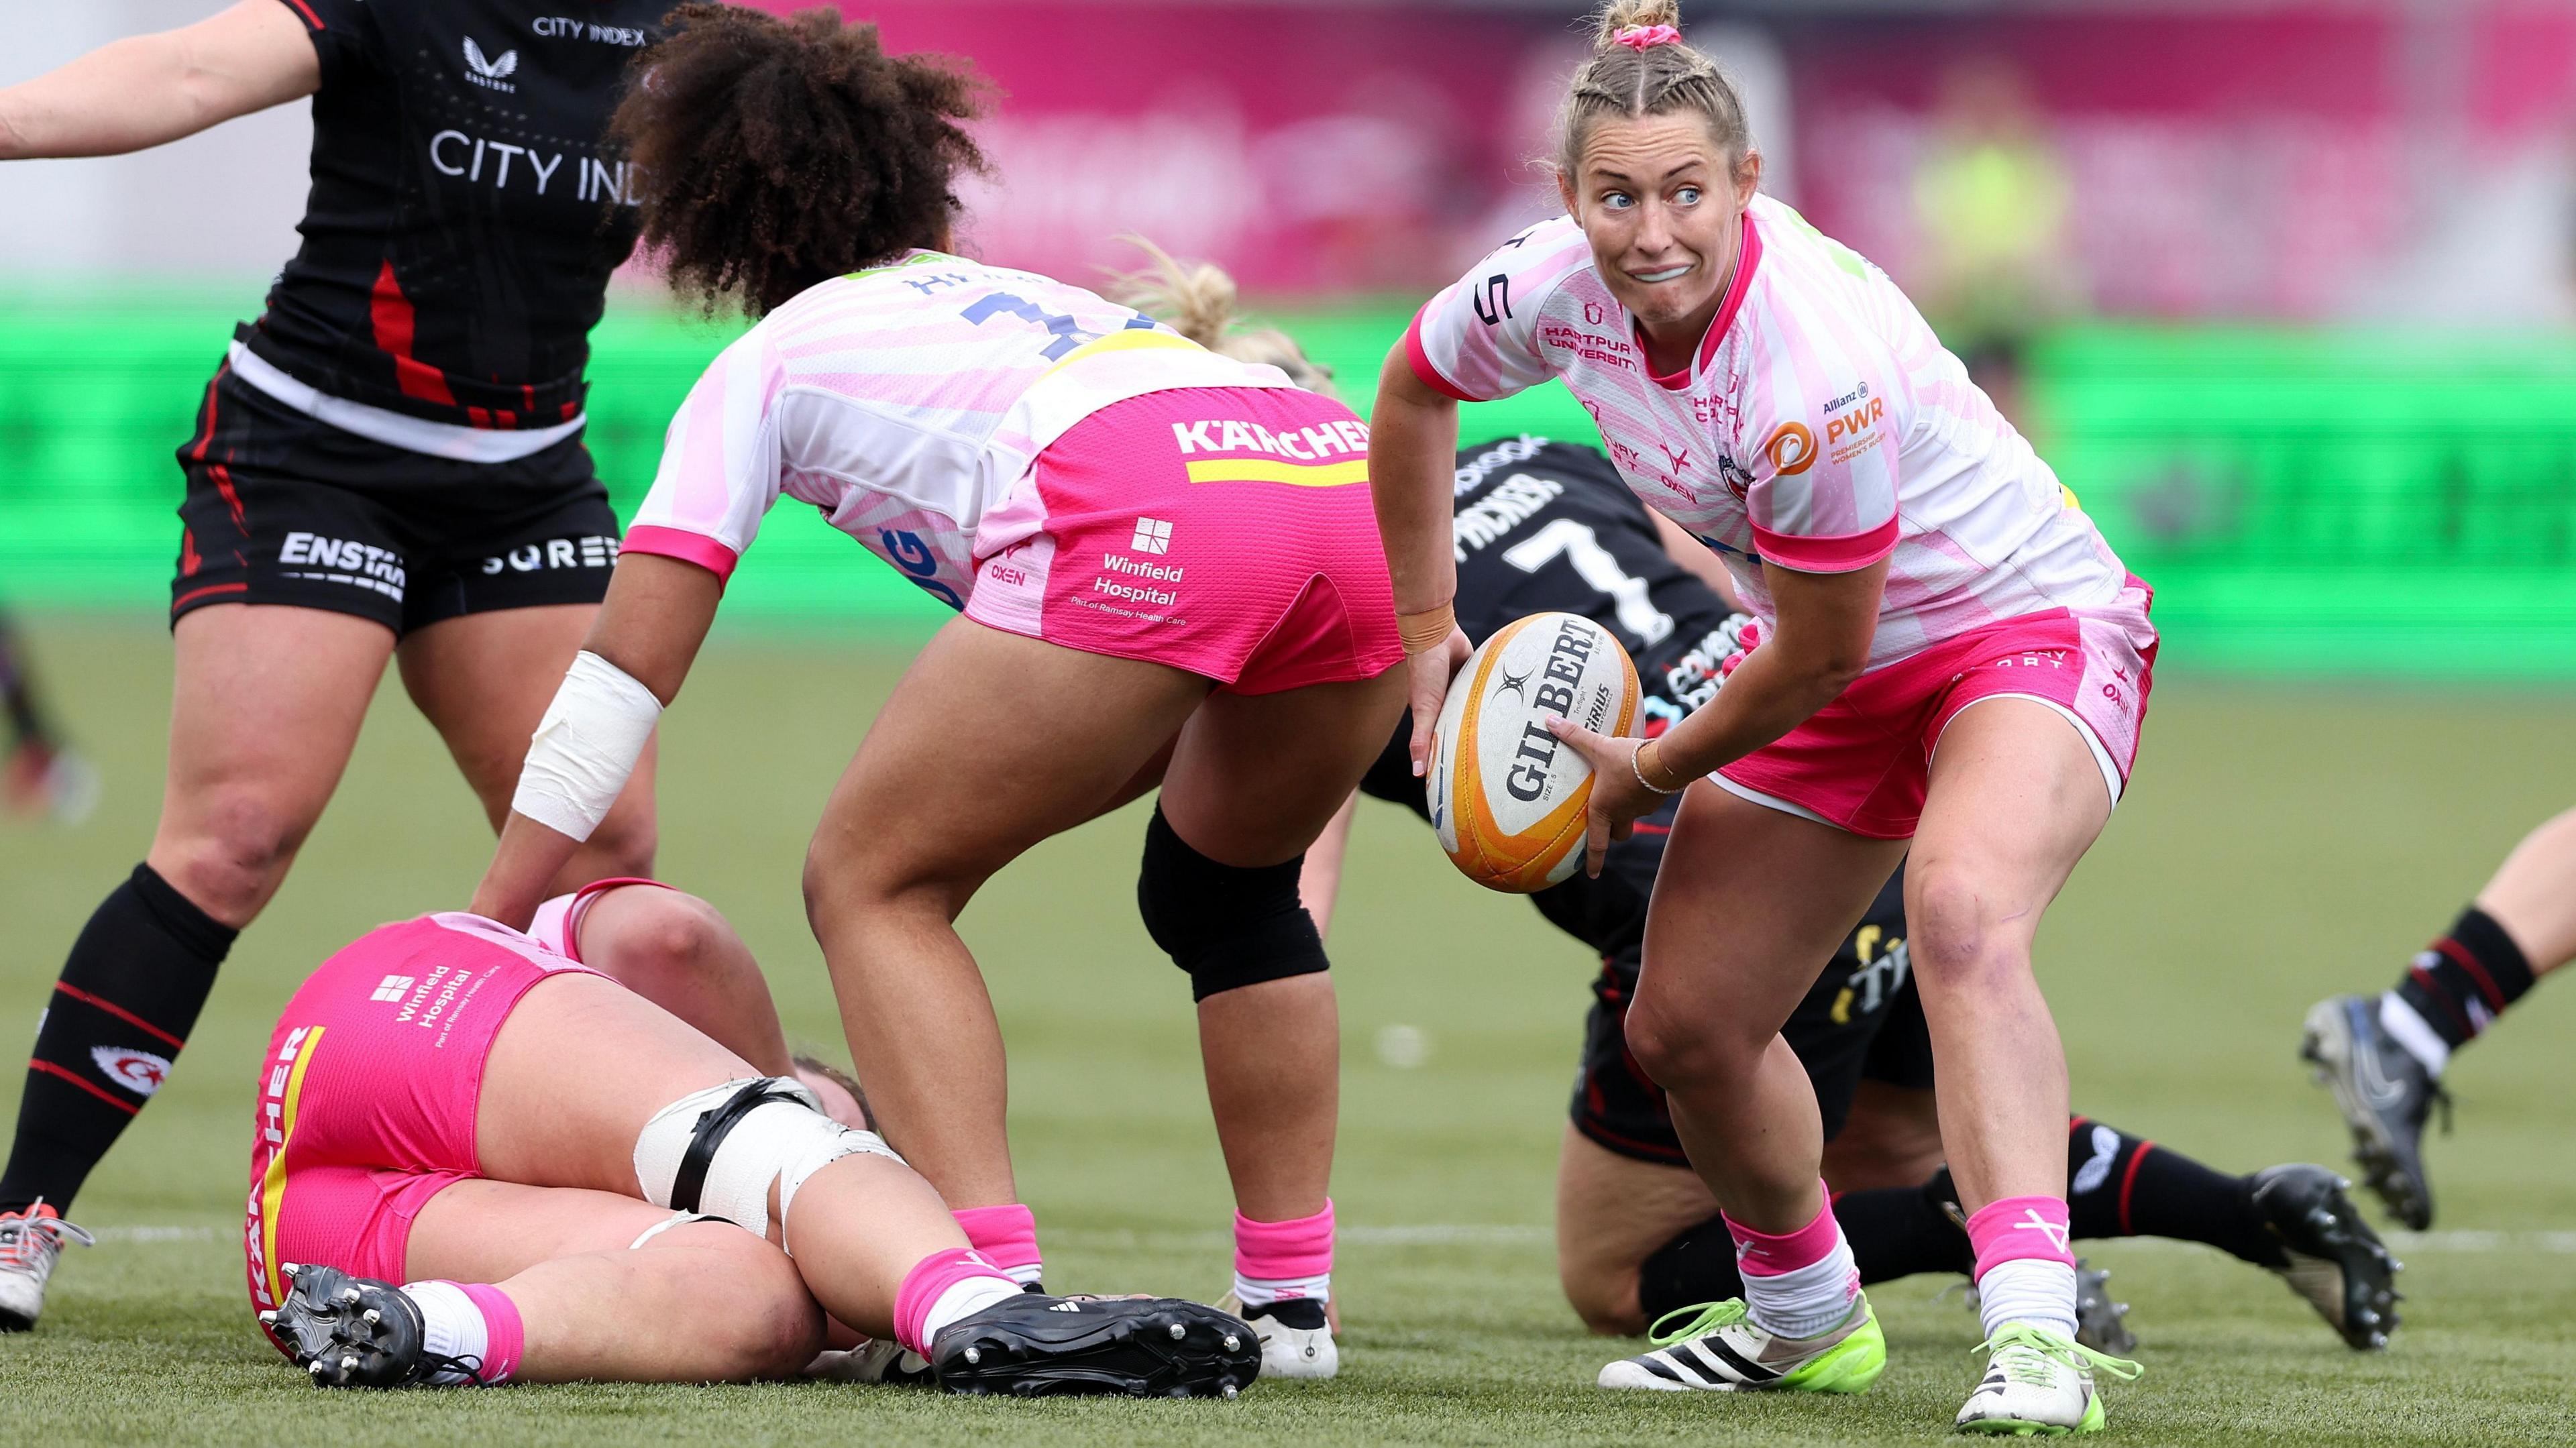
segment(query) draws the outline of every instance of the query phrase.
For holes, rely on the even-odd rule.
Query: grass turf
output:
[[[877,1440],[1879,1443],[1940,1440],[1971,1375],[1975,1322],[1940,1278],[1876,1287],[1893,1363],[1875,1394],[1854,1401],[1606,1395],[1588,1385],[1614,1344],[1586,1337],[1558,1298],[1548,1240],[1550,1174],[1590,962],[1525,906],[1467,886],[1397,810],[1364,810],[1335,941],[1346,1036],[1340,1203],[1346,1375],[1331,1385],[1262,1384],[1238,1403],[969,1403],[887,1388],[573,1386],[384,1396],[318,1394],[258,1340],[246,1317],[238,1242],[253,1063],[277,1005],[312,962],[376,921],[463,902],[489,841],[438,743],[389,683],[345,783],[282,895],[237,948],[180,1071],[89,1186],[76,1217],[108,1238],[66,1260],[39,1332],[0,1340],[0,1442],[429,1444]],[[2531,824],[2576,797],[2569,697],[2263,688],[2183,678],[2161,685],[2134,793],[2047,923],[2042,968],[2072,1056],[2078,1108],[2231,1168],[2343,1157],[2340,1124],[2292,1059],[2301,1010],[2328,991],[2381,987]],[[2565,1055],[2576,991],[2545,989],[2455,1068],[2462,1134],[2432,1144],[2444,1234],[2404,1247],[2407,1324],[2385,1355],[2348,1354],[2279,1284],[2210,1251],[2145,1243],[2093,1244],[2139,1328],[2148,1377],[2112,1391],[2112,1431],[2135,1443],[2576,1443],[2575,1237],[2576,1175],[2566,1152]],[[965,919],[1012,1041],[1017,1155],[1059,1288],[1217,1294],[1227,1278],[1226,1195],[1200,1089],[1186,990],[1145,939],[1129,904],[1141,818],[1132,812],[1051,843],[1001,876]],[[666,727],[663,872],[723,905],[764,956],[792,1033],[825,1042],[834,1024],[796,892],[800,853],[824,792],[903,662],[883,641],[734,637],[711,649]],[[148,624],[51,622],[36,637],[64,714],[109,779],[102,810],[82,828],[0,833],[0,902],[13,926],[0,977],[7,1040],[24,1040],[69,939],[149,840],[166,726],[167,640]],[[1420,1066],[1390,1065],[1376,1042],[1404,1026],[1429,1043]]]

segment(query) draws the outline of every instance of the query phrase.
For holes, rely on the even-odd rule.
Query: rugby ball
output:
[[[1592,771],[1584,757],[1547,730],[1546,717],[1559,714],[1606,736],[1627,735],[1639,714],[1640,686],[1632,663],[1614,634],[1587,617],[1561,612],[1526,616],[1499,630],[1476,649],[1452,683],[1436,726],[1426,781],[1429,808],[1439,841],[1453,863],[1474,882],[1502,892],[1531,893],[1563,881],[1581,868]]]

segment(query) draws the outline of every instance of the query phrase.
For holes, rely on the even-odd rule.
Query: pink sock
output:
[[[1262,1306],[1284,1299],[1329,1300],[1335,1231],[1334,1211],[1329,1198],[1322,1211],[1311,1216],[1279,1222],[1258,1222],[1237,1212],[1234,1219],[1238,1300],[1246,1307]]]
[[[1770,1234],[1724,1219],[1737,1248],[1737,1261],[1751,1318],[1755,1325],[1788,1337],[1813,1337],[1833,1329],[1849,1316],[1860,1289],[1856,1263],[1832,1210],[1829,1190],[1824,1205],[1813,1219],[1790,1234]]]
[[[998,1268],[1024,1286],[1041,1281],[1043,1264],[1036,1236],[1033,1212],[1023,1204],[962,1209],[952,1212],[972,1247]]]
[[[2058,1197],[2026,1196],[1995,1201],[1969,1217],[1966,1227],[1975,1252],[1980,1314],[1990,1338],[2011,1323],[2038,1326],[2071,1338],[2076,1331],[2077,1266],[2068,1246],[2069,1214],[2067,1203]]]
[[[894,1313],[895,1336],[899,1344],[926,1357],[930,1351],[930,1340],[946,1322],[937,1319],[946,1314],[951,1321],[968,1297],[980,1304],[1016,1295],[1019,1285],[973,1249],[944,1249],[928,1255],[910,1269],[898,1290]],[[960,1294],[961,1301],[949,1301],[952,1290],[964,1286],[990,1288],[987,1292]],[[945,1302],[950,1313],[936,1313]]]
[[[487,1335],[487,1346],[484,1364],[478,1375],[485,1384],[507,1381],[516,1373],[524,1353],[525,1337],[523,1321],[513,1301],[497,1287],[479,1283],[459,1283],[459,1287],[484,1315]]]
[[[2002,1262],[2033,1259],[2062,1263],[2072,1268],[2075,1260],[2069,1248],[2069,1205],[2061,1198],[2043,1196],[2026,1196],[1996,1200],[1967,1218],[1966,1228],[1976,1259],[1975,1273],[1980,1277]]]
[[[1793,1232],[1780,1235],[1762,1233],[1725,1216],[1724,1221],[1736,1245],[1739,1271],[1745,1277],[1783,1275],[1811,1266],[1829,1256],[1841,1241],[1841,1232],[1831,1210],[1830,1191],[1826,1192],[1826,1207],[1810,1222]]]

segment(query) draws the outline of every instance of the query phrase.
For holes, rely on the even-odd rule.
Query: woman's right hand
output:
[[[1440,644],[1409,655],[1406,661],[1410,676],[1410,694],[1413,728],[1410,750],[1413,774],[1419,778],[1426,774],[1431,754],[1434,731],[1452,679],[1474,650],[1463,631],[1453,626],[1447,638]]]

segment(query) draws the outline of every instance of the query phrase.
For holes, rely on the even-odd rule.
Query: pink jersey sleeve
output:
[[[1818,310],[1803,316],[1773,319],[1764,356],[1750,378],[1747,435],[1760,439],[1748,464],[1752,477],[1745,500],[1757,549],[1764,560],[1806,573],[1859,571],[1891,555],[1898,542],[1899,455],[1907,405],[1903,375],[1885,346],[1851,320]]]
[[[657,476],[638,508],[623,544],[624,551],[668,556],[699,564],[726,580],[782,490],[781,455],[776,401],[785,377],[766,328],[756,328],[724,350],[696,384],[670,426]]]
[[[1427,387],[1459,401],[1487,401],[1507,397],[1545,381],[1552,375],[1536,342],[1541,306],[1554,287],[1576,268],[1590,264],[1589,249],[1572,221],[1560,218],[1527,229],[1477,263],[1464,277],[1432,298],[1417,313],[1402,342],[1412,371]]]

